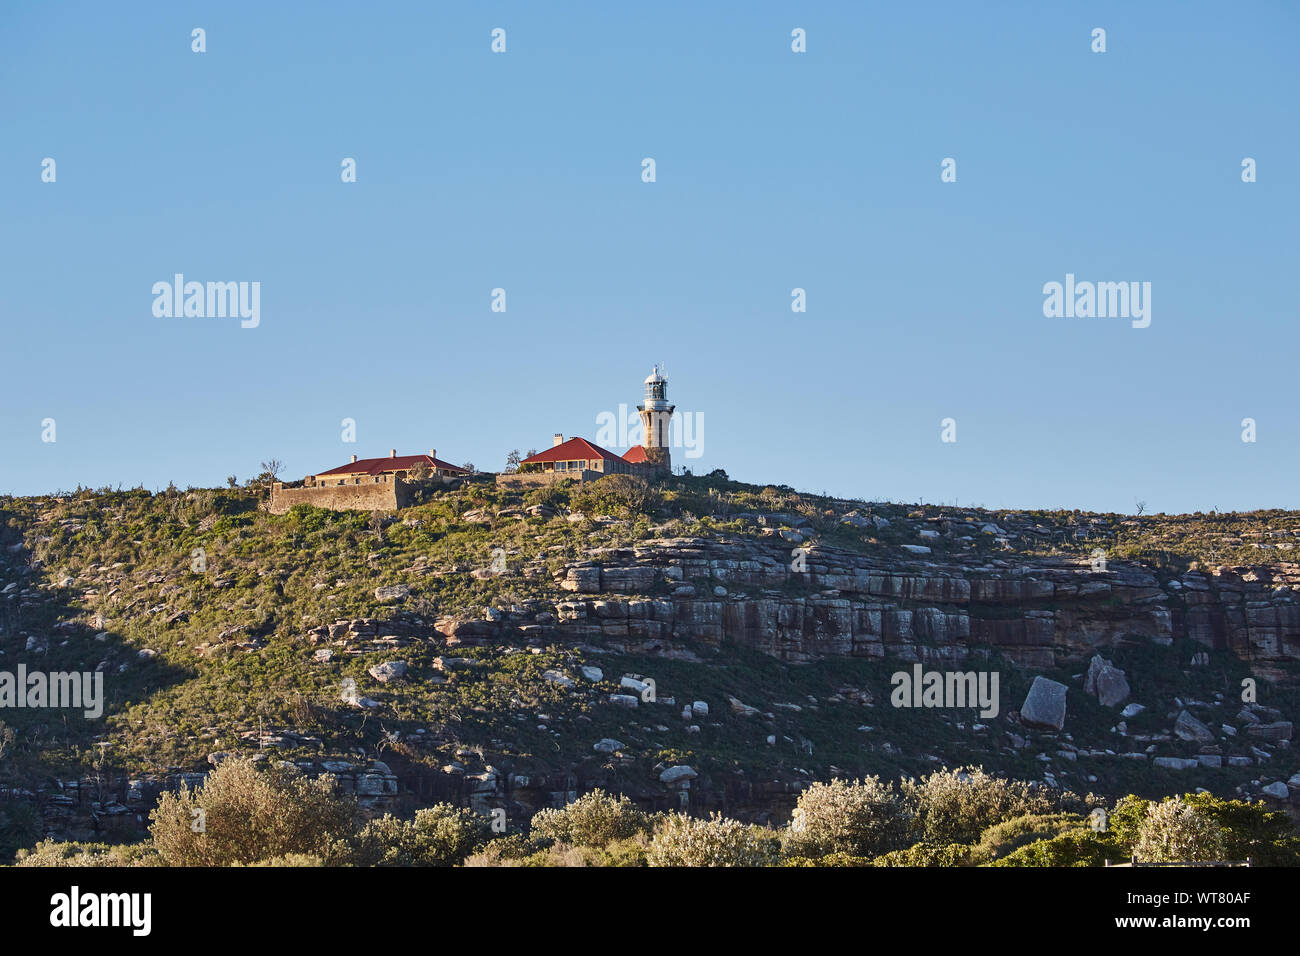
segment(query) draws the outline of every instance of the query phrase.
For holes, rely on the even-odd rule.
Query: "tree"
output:
[[[1148,503],[1144,500],[1139,499],[1135,501],[1136,514],[1140,516],[1144,514]]]
[[[508,454],[506,464],[505,473],[510,474],[517,472],[522,459],[518,449],[514,449]]]
[[[1223,859],[1227,834],[1210,816],[1180,798],[1171,798],[1151,806],[1138,834],[1134,854],[1141,862],[1209,862]]]
[[[672,813],[661,821],[652,840],[647,859],[648,866],[749,867],[770,865],[776,862],[779,852],[779,838],[774,831],[724,818],[716,813],[707,820]]]
[[[283,463],[278,459],[272,458],[262,462],[260,466],[262,470],[256,477],[249,480],[246,486],[253,489],[266,487],[279,480],[279,475],[283,468]]]
[[[1183,796],[1184,802],[1206,816],[1225,831],[1224,856],[1236,860],[1251,858],[1256,865],[1273,866],[1300,866],[1300,832],[1286,812],[1270,810],[1262,801],[1253,802],[1225,799],[1209,793],[1196,793]]]
[[[366,824],[359,836],[356,858],[362,865],[393,866],[452,866],[460,864],[467,856],[485,845],[491,838],[490,821],[465,808],[457,808],[445,802],[417,811],[414,821],[404,821],[387,814]]]
[[[471,462],[466,462],[460,467],[467,472],[472,474],[477,472],[475,465]]]
[[[901,799],[891,784],[882,783],[876,776],[864,780],[851,783],[837,779],[827,783],[815,783],[800,795],[790,827],[785,834],[785,849],[790,855],[817,857],[836,852],[861,857],[872,857],[905,847],[910,823]]]
[[[585,487],[571,497],[571,507],[587,514],[620,514],[629,517],[652,514],[662,503],[662,495],[649,481],[637,475],[611,474]]]
[[[226,478],[229,488],[236,488],[238,485],[238,481],[237,476],[231,475]]]
[[[352,854],[351,841],[355,833],[356,803],[337,794],[334,777],[307,778],[292,768],[276,767],[263,771],[250,759],[227,759],[211,772],[202,787],[163,794],[151,815],[153,843],[166,864],[180,866],[228,866],[296,854],[318,856],[327,865],[348,861]]]
[[[938,845],[974,842],[990,826],[1020,816],[1053,812],[1056,808],[1051,797],[1023,782],[992,776],[980,768],[965,767],[934,772],[918,783],[907,781],[901,787],[903,797],[913,816],[915,829],[924,841]]]
[[[542,809],[532,817],[531,826],[534,835],[561,844],[602,848],[614,841],[631,837],[650,828],[650,818],[636,807],[626,795],[613,796],[597,788],[562,809]]]

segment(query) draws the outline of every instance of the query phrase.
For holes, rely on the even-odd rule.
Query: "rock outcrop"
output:
[[[791,662],[838,656],[883,657],[940,664],[994,651],[1026,668],[1045,669],[1094,655],[1100,649],[1133,642],[1168,643],[1186,637],[1210,649],[1230,651],[1264,670],[1300,658],[1300,608],[1288,585],[1300,583],[1300,569],[1293,565],[1189,574],[1162,582],[1148,569],[1112,560],[1103,571],[1082,560],[1038,560],[1031,564],[920,561],[883,564],[859,553],[827,548],[803,548],[801,561],[775,541],[738,538],[675,538],[651,540],[634,547],[591,552],[591,560],[555,572],[556,582],[573,598],[505,610],[490,621],[448,617],[436,626],[451,641],[494,641],[520,636],[559,641],[596,642],[637,651],[688,653],[693,646],[738,642]],[[1103,658],[1088,690],[1111,707],[1128,697],[1126,676]],[[525,578],[536,578],[537,569],[524,569]]]
[[[1115,667],[1111,662],[1095,654],[1091,660],[1084,687],[1086,693],[1094,695],[1103,706],[1112,707],[1117,706],[1127,699],[1131,690],[1123,670]]]

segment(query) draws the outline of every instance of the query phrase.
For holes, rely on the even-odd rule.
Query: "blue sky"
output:
[[[1128,511],[1142,498],[1153,512],[1299,506],[1300,420],[1296,399],[1300,10],[1293,3],[656,4],[5,4],[0,10],[0,493],[37,494],[81,485],[215,486],[275,455],[295,477],[396,448],[499,469],[511,448],[546,447],[553,432],[595,438],[597,414],[636,402],[651,364],[665,360],[677,409],[704,416],[703,455],[674,462],[751,481],[874,499]],[[1070,273],[1082,280],[1151,282],[1151,326],[1138,330],[1123,318],[1044,318],[1042,286]],[[261,282],[260,326],[244,330],[235,318],[155,318],[152,285],[179,272],[188,280]],[[342,158],[356,158],[357,183],[340,182]],[[1256,159],[1258,182],[1241,182],[1242,158]],[[957,160],[957,182],[939,181],[943,158]],[[807,53],[790,51],[793,28],[807,30]],[[207,53],[191,52],[192,28],[206,30]],[[506,289],[507,312],[490,311],[492,289]],[[941,442],[941,420],[956,419],[957,442]],[[656,183],[641,182],[642,158],[656,159]],[[506,29],[507,53],[490,52],[495,27]],[[1090,51],[1095,26],[1107,30],[1105,54]],[[806,289],[807,312],[791,312],[793,288]],[[341,441],[342,419],[356,420],[356,444]],[[40,181],[44,157],[56,159],[56,182]],[[1257,442],[1240,440],[1245,417],[1256,419]],[[45,418],[56,420],[56,441],[41,441]]]

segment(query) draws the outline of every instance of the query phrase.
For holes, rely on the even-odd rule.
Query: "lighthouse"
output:
[[[643,443],[647,460],[663,473],[671,473],[670,446],[670,421],[675,407],[667,401],[667,380],[657,364],[645,381],[645,400],[638,408],[644,436]]]

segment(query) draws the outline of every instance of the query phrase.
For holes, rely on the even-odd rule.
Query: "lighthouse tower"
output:
[[[637,407],[644,433],[643,444],[647,460],[656,466],[656,470],[666,474],[671,472],[670,449],[670,421],[675,407],[667,401],[667,380],[657,364],[645,381],[645,402]]]

